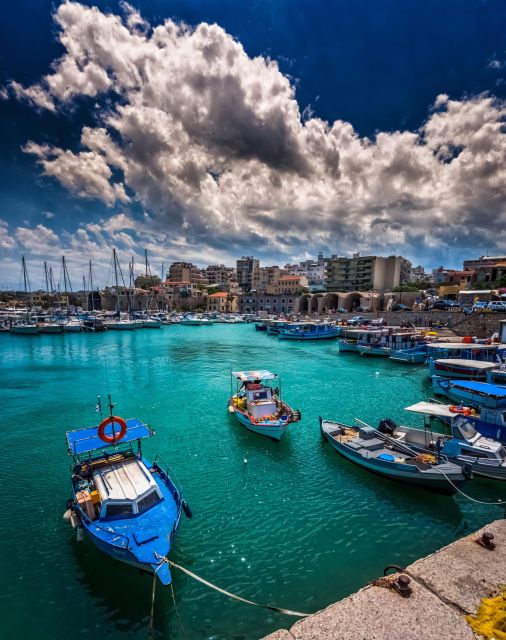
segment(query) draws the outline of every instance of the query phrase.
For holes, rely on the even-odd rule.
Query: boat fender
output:
[[[72,511],[71,509],[67,509],[64,513],[63,515],[63,519],[69,521],[70,521],[72,515]]]
[[[78,528],[77,526],[76,533],[77,541],[80,542],[84,541],[85,533],[84,528],[83,526],[79,526]]]
[[[122,439],[125,435],[127,430],[127,426],[126,421],[122,418],[115,416],[109,416],[99,424],[98,431],[98,435],[101,440],[106,443],[111,444],[115,443]],[[113,423],[120,426],[120,432],[113,435],[109,435],[105,433],[105,430],[108,425]]]
[[[182,508],[185,514],[188,519],[191,519],[193,514],[190,507],[186,501],[187,500],[183,500],[182,503]]]

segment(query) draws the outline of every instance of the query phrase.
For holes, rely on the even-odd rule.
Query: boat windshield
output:
[[[462,438],[468,440],[472,440],[476,436],[477,432],[471,423],[467,421],[462,421],[456,428],[456,432],[461,434]]]

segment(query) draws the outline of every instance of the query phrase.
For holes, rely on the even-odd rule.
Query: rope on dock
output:
[[[465,493],[455,485],[449,477],[439,468],[435,466],[435,469],[443,475],[446,479],[454,488],[458,492],[462,495],[467,499],[471,501],[479,504],[495,506],[502,506],[506,508],[506,502],[500,500],[497,502],[492,502],[482,501],[474,498],[470,496]]]
[[[250,605],[260,607],[283,614],[284,614],[303,618],[313,614],[303,613],[282,608],[258,603],[249,600],[225,590],[213,584],[185,568],[171,561],[167,558],[156,554],[157,558],[162,562],[166,562],[171,567],[178,569],[189,576],[207,586],[229,597]]]

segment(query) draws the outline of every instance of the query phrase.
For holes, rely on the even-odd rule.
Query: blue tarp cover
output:
[[[67,438],[69,453],[75,455],[101,449],[112,446],[110,443],[106,443],[101,440],[98,435],[98,426],[95,426],[68,432],[67,433]],[[143,438],[149,437],[154,434],[150,427],[136,418],[126,420],[127,426],[127,430],[125,436],[116,444],[121,444]],[[112,427],[107,427],[106,434],[110,433]]]
[[[478,382],[472,381],[452,380],[451,383],[456,386],[467,390],[472,391],[478,392],[484,394],[501,398],[506,398],[506,387],[493,384],[489,383]]]

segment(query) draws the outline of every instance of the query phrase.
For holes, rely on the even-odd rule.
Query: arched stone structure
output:
[[[310,304],[310,314],[316,314],[320,313],[320,308],[321,300],[324,298],[325,294],[319,293],[315,294],[313,294]]]
[[[312,301],[312,294],[307,293],[302,295],[298,301],[298,305],[297,312],[302,315],[308,315],[311,313],[310,309]]]
[[[339,298],[340,298],[338,293],[327,293],[322,296],[319,305],[319,313],[323,314],[327,313],[332,310],[337,310],[340,305],[339,302]]]

